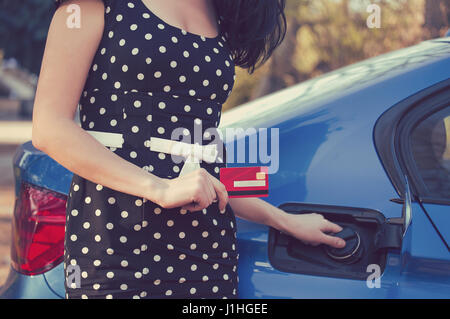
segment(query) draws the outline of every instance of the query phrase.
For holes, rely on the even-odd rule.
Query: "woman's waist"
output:
[[[202,119],[214,121],[219,117],[222,109],[222,104],[208,99],[195,98],[191,96],[172,94],[164,92],[159,92],[141,91],[135,90],[127,91],[115,89],[116,90],[98,90],[84,91],[79,102],[80,106],[80,110],[86,114],[93,112],[97,114],[106,113],[122,113],[124,109],[131,115],[145,115],[151,112],[176,114],[180,116],[185,116],[189,118],[193,118],[197,117]]]

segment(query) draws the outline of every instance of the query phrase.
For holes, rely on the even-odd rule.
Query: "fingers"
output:
[[[322,231],[327,232],[337,233],[341,231],[342,231],[343,228],[340,226],[334,223],[327,220],[324,220],[324,225],[321,229]]]
[[[214,185],[211,178],[210,179],[208,175],[207,181],[208,183],[208,187],[207,187],[209,192],[211,201],[210,203],[215,202],[213,201],[217,199],[217,195],[215,190]]]
[[[345,245],[345,241],[342,239],[338,237],[333,236],[322,233],[322,235],[320,239],[321,243],[331,246],[335,248],[343,248]]]
[[[228,202],[228,194],[225,187],[223,183],[221,183],[218,179],[211,175],[209,175],[210,178],[214,186],[215,191],[218,197],[219,203],[219,208],[221,211],[225,209]]]

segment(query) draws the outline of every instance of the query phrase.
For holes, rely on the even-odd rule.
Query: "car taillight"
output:
[[[13,268],[20,273],[28,275],[35,275],[43,273],[51,269],[60,263],[63,259],[65,226],[65,213],[67,196],[33,185],[26,183],[22,183],[19,195],[15,202],[14,217],[12,223],[11,263]]]

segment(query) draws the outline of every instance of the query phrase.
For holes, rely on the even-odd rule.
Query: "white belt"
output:
[[[217,144],[201,145],[197,144],[193,144],[177,141],[155,137],[150,137],[150,143],[147,144],[151,151],[160,152],[185,157],[185,162],[180,172],[179,176],[200,168],[199,160],[203,160],[210,163],[215,162],[218,154]],[[123,135],[120,133],[105,132],[90,130],[84,130],[87,132],[101,143],[106,146],[118,148],[122,148],[124,142]]]

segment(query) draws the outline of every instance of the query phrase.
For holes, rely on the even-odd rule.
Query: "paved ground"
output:
[[[10,260],[11,223],[11,220],[14,204],[13,178],[12,167],[12,157],[17,146],[18,145],[10,145],[0,144],[0,286],[3,284],[7,276],[9,270]]]
[[[11,231],[11,221],[14,205],[14,182],[12,166],[12,162],[15,151],[20,144],[31,139],[31,121],[10,120],[0,121],[0,287],[4,282],[8,274],[10,266],[10,253]]]

